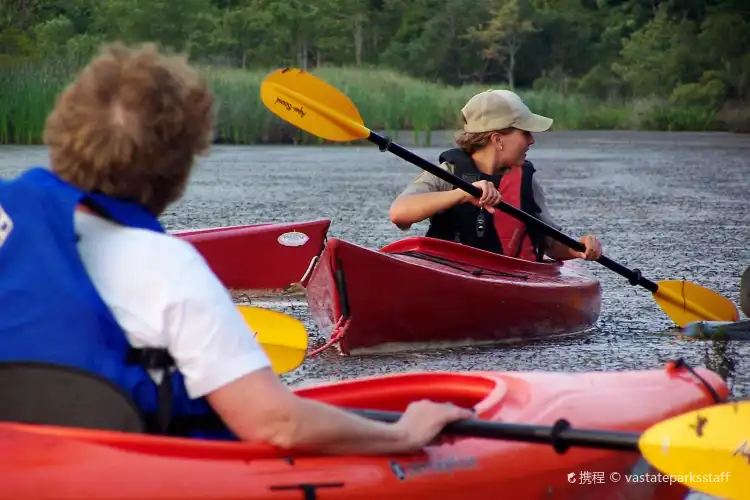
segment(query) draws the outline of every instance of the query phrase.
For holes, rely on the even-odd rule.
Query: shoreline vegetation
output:
[[[368,128],[390,134],[396,131],[411,131],[412,139],[420,137],[419,145],[430,145],[438,130],[458,130],[460,109],[471,96],[489,88],[508,88],[518,93],[534,112],[554,118],[556,131],[717,131],[750,133],[750,11],[746,0],[678,1],[674,0],[288,0],[28,0],[0,3],[0,144],[40,144],[47,114],[59,92],[105,43],[118,41],[128,45],[153,43],[163,50],[182,53],[206,75],[216,95],[216,144],[321,144],[325,142],[284,122],[263,106],[258,90],[264,77],[279,67],[301,68],[315,74],[347,95],[359,110]]]
[[[431,133],[456,130],[461,107],[473,95],[489,88],[509,88],[503,84],[444,85],[415,78],[390,69],[343,67],[321,67],[309,71],[340,90],[355,103],[367,127],[388,134],[411,132],[414,145],[433,145]],[[578,93],[565,93],[549,88],[515,88],[534,112],[551,117],[555,120],[554,130],[624,130],[749,132],[750,106],[732,108],[726,104],[720,109],[694,105],[674,105],[667,99],[649,98],[604,100]],[[259,91],[263,78],[274,69],[254,70],[200,66],[217,97],[215,144],[323,144],[327,142],[289,125],[271,113],[260,100]],[[16,60],[0,64],[0,145],[32,145],[41,143],[45,120],[57,95],[73,77],[80,64],[65,62],[20,62]]]

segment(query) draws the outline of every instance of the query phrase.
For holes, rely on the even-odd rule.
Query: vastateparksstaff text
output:
[[[636,474],[624,474],[617,472],[613,472],[607,475],[603,472],[593,471],[581,471],[568,473],[567,478],[570,483],[589,484],[601,484],[609,482],[621,482],[623,481],[635,483],[667,483],[671,484],[680,483],[711,483],[728,482],[730,478],[730,472],[725,472],[718,474],[707,473],[699,474],[695,473],[677,474],[646,473]]]

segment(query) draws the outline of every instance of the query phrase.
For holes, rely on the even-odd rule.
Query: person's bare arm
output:
[[[403,230],[408,230],[412,224],[419,222],[461,203],[470,203],[487,209],[491,214],[495,211],[494,207],[500,200],[500,195],[494,185],[487,181],[477,181],[472,184],[482,190],[481,198],[476,198],[461,189],[455,189],[448,183],[431,174],[425,174],[419,178],[394,200],[390,209],[390,219],[398,227]]]
[[[284,449],[311,450],[327,454],[363,454],[404,453],[416,451],[426,444],[450,421],[470,417],[471,413],[467,409],[425,402],[420,402],[421,407],[408,408],[406,414],[418,414],[418,418],[405,416],[398,423],[390,424],[372,421],[326,404],[298,396],[288,389],[270,368],[265,368],[244,376],[208,395],[208,401],[234,433],[242,440],[265,442]]]
[[[430,192],[415,194],[404,194],[397,197],[394,201],[390,209],[390,219],[396,226],[403,230],[409,229],[411,225],[426,219],[457,204],[465,201],[467,194],[461,190],[455,189],[448,191]]]
[[[569,260],[577,258],[582,258],[582,253],[577,252],[566,245],[556,240],[551,237],[547,236],[545,253],[549,258],[560,261]],[[539,216],[542,221],[554,228],[558,230],[562,230],[562,226],[558,223],[550,216],[546,201],[545,192],[541,185],[538,183],[536,178],[533,178],[532,183],[533,194],[535,201],[540,208],[541,212]]]
[[[585,252],[579,252],[549,237],[547,239],[549,246],[544,253],[551,258],[557,260],[569,260],[578,258],[586,260],[597,260],[602,254],[602,248],[601,243],[595,235],[585,235],[578,240],[585,245]]]
[[[578,257],[577,253],[569,247],[547,236],[546,240],[547,246],[545,250],[545,254],[552,259],[560,261],[573,259]]]

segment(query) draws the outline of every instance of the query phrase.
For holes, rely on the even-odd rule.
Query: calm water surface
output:
[[[739,276],[750,263],[750,136],[723,134],[605,132],[555,132],[538,135],[530,155],[554,216],[564,225],[564,232],[574,237],[591,232],[602,238],[607,256],[631,268],[639,268],[649,280],[685,279],[707,287],[739,304]],[[423,234],[427,223],[419,224],[404,234],[388,221],[388,209],[392,200],[421,170],[391,154],[379,152],[374,145],[338,147],[261,146],[255,147],[216,147],[200,163],[183,199],[162,217],[167,229],[331,218],[331,235],[375,249],[403,236]],[[677,340],[670,329],[671,323],[644,288],[630,286],[624,278],[595,263],[584,264],[603,282],[602,313],[595,332],[572,339],[499,348],[468,348],[362,357],[344,357],[329,349],[284,378],[290,383],[299,384],[408,370],[550,370],[555,371],[624,370],[662,367],[667,361],[681,357],[693,366],[704,366],[724,372],[735,397],[750,398],[750,342],[719,343]],[[7,177],[33,164],[47,164],[45,147],[0,147],[0,177]],[[310,331],[312,348],[324,342],[308,315],[305,300],[285,299],[255,304],[284,311],[303,320]],[[435,162],[446,144],[412,148],[416,153]],[[399,143],[407,145],[405,135]]]

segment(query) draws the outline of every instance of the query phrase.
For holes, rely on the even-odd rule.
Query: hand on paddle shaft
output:
[[[394,425],[398,427],[405,434],[407,446],[404,452],[418,452],[425,446],[451,440],[450,437],[442,434],[443,430],[450,424],[456,421],[472,418],[475,414],[470,410],[456,406],[450,403],[445,404],[437,403],[425,400],[410,403],[406,410]]]
[[[461,201],[467,202],[479,207],[483,208],[493,215],[496,211],[495,206],[499,205],[502,197],[492,182],[481,180],[471,184],[482,191],[478,197],[466,191]],[[598,260],[602,254],[602,247],[601,243],[595,235],[587,235],[580,238],[579,242],[583,244],[585,248],[583,251],[578,251],[561,244],[562,248],[560,252],[555,252],[555,258],[561,259],[572,258],[578,258],[591,261]]]
[[[379,146],[381,151],[388,151],[444,180],[478,198],[482,196],[482,190],[367,128],[353,102],[336,88],[303,70],[290,68],[283,68],[275,71],[267,76],[261,85],[260,92],[262,101],[267,108],[286,121],[309,133],[331,141],[352,141],[366,139]],[[651,292],[658,305],[680,328],[693,321],[736,321],[740,318],[737,307],[729,300],[714,292],[696,284],[682,280],[668,280],[655,283],[643,277],[638,270],[631,270],[602,255],[595,261],[628,279],[631,285],[642,286]],[[578,252],[586,254],[587,248],[585,244],[570,237],[516,207],[501,201],[495,207],[523,222],[533,226],[546,235]]]
[[[573,251],[572,254],[575,258],[580,258],[585,260],[594,261],[598,260],[602,255],[602,247],[601,243],[595,235],[586,235],[579,239],[579,242],[585,246],[585,251],[582,252],[578,251]]]
[[[449,424],[442,432],[449,435],[522,442],[552,444],[557,452],[564,453],[571,447],[639,452],[645,461],[661,472],[669,482],[681,483],[695,490],[729,499],[750,499],[750,426],[750,401],[719,404],[679,415],[659,422],[641,433],[619,432],[572,428],[565,420],[558,420],[554,426],[533,425],[472,419]],[[371,419],[386,422],[399,422],[406,418],[406,414],[385,411],[352,409],[350,411]],[[440,419],[433,421],[436,426]]]
[[[482,180],[473,183],[473,186],[475,186],[481,190],[481,196],[477,197],[469,193],[465,193],[463,200],[486,210],[490,213],[495,213],[495,207],[501,200],[501,196],[494,185],[490,181]]]

